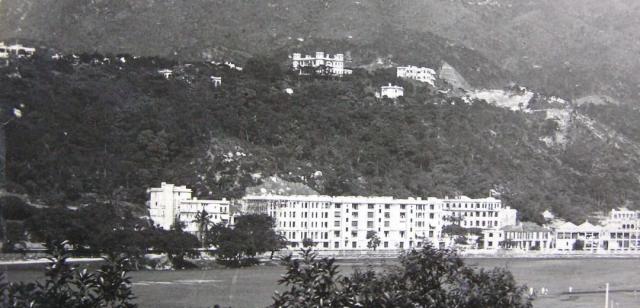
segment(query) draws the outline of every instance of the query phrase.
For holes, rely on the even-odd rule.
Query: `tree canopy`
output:
[[[467,266],[454,252],[447,250],[439,250],[427,245],[421,251],[412,250],[400,256],[400,266],[380,272],[370,269],[358,270],[349,276],[339,275],[339,268],[332,258],[319,258],[310,249],[302,251],[302,259],[295,259],[289,256],[283,260],[288,270],[279,282],[288,288],[281,293],[275,292],[273,307],[432,307],[436,308],[455,307],[467,308],[484,307],[507,308],[532,308],[531,300],[526,294],[526,287],[518,285],[509,271],[501,268],[477,271]]]

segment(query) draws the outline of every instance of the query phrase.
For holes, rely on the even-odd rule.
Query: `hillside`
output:
[[[243,72],[205,62],[180,63],[160,58],[107,57],[100,55],[83,55],[56,60],[41,56],[15,63],[0,73],[0,100],[4,105],[22,103],[23,117],[7,124],[7,167],[11,190],[24,191],[51,204],[75,202],[89,193],[141,203],[145,198],[144,189],[164,181],[192,186],[200,197],[242,197],[247,187],[259,185],[270,176],[304,184],[321,193],[336,195],[450,196],[459,193],[485,197],[491,188],[501,192],[507,204],[519,209],[524,219],[539,220],[541,211],[549,208],[562,217],[578,221],[592,211],[623,205],[639,207],[640,195],[637,191],[640,141],[635,133],[640,130],[638,109],[613,105],[574,105],[537,94],[521,109],[505,108],[469,98],[451,97],[431,87],[394,78],[390,70],[358,71],[342,80],[296,76],[281,70],[279,59],[253,58],[245,64]],[[397,102],[374,99],[375,88],[388,82],[404,85],[406,96]],[[214,89],[209,76],[222,76],[223,86]],[[167,80],[157,70],[171,68],[175,74]],[[611,125],[610,120],[623,115],[626,121]],[[524,90],[506,89],[515,93],[500,96],[519,95]]]
[[[182,60],[230,58],[240,62],[252,55],[267,53],[296,44],[299,40],[326,39],[350,42],[351,51],[398,58],[406,55],[417,60],[438,62],[444,59],[455,67],[469,69],[462,74],[486,87],[485,79],[472,76],[478,65],[492,65],[505,72],[500,76],[548,93],[573,99],[593,95],[606,95],[628,102],[635,102],[640,90],[635,82],[640,76],[638,35],[640,5],[634,0],[599,1],[595,0],[552,0],[530,1],[503,0],[481,1],[445,0],[412,0],[399,2],[376,0],[348,1],[317,0],[313,1],[274,0],[266,1],[194,0],[185,2],[148,0],[129,2],[103,0],[85,1],[63,0],[2,0],[0,4],[0,39],[26,39],[69,51],[92,51],[173,57]],[[489,61],[484,62],[447,59],[449,54],[438,45],[453,49],[468,48]],[[397,48],[388,41],[399,41],[403,43]]]

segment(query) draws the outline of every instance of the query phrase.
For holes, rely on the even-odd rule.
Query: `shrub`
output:
[[[464,265],[463,261],[453,251],[436,249],[429,245],[418,251],[413,250],[400,256],[400,266],[381,273],[376,272],[371,268],[365,271],[357,271],[349,277],[339,275],[335,259],[329,258],[318,259],[316,254],[309,249],[302,251],[302,260],[296,260],[289,256],[282,259],[287,267],[287,271],[279,283],[290,287],[281,294],[276,292],[272,307],[441,307],[461,307],[532,308],[531,298],[525,296],[526,287],[517,285],[513,276],[508,270],[500,268],[476,271]]]
[[[65,248],[66,242],[58,242],[48,246],[48,251],[51,255],[49,264],[45,269],[45,279],[43,283],[39,281],[26,283],[22,282],[14,282],[8,283],[4,282],[4,274],[0,278],[0,304],[4,307],[119,307],[123,308],[138,307],[133,302],[134,296],[131,289],[131,281],[127,274],[128,262],[126,258],[118,257],[105,259],[106,263],[94,272],[90,272],[86,269],[75,268],[67,262],[68,254]]]

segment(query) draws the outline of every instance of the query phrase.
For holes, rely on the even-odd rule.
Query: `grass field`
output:
[[[610,282],[611,297],[616,303],[610,308],[640,307],[640,259],[467,259],[467,264],[479,267],[490,268],[498,266],[509,268],[519,282],[538,289],[545,287],[549,289],[549,295],[539,296],[534,302],[534,307],[540,308],[553,307],[567,308],[580,307],[604,307],[604,284]],[[215,303],[225,307],[263,307],[271,303],[271,297],[274,291],[283,288],[276,283],[285,268],[278,266],[261,266],[252,268],[181,271],[144,271],[131,273],[134,278],[134,290],[141,307],[212,307]],[[7,275],[9,280],[33,280],[42,278],[41,272],[32,270],[8,270]],[[341,264],[342,273],[349,273],[354,269],[354,264]],[[568,294],[569,286],[573,288],[573,294]]]

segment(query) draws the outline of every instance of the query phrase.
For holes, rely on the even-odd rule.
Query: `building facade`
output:
[[[307,196],[254,195],[242,198],[243,212],[267,214],[275,219],[276,230],[289,240],[289,248],[301,247],[303,239],[308,238],[316,242],[319,249],[343,250],[366,249],[370,234],[374,234],[381,240],[378,249],[386,250],[420,248],[427,242],[437,247],[444,247],[451,244],[443,233],[443,226],[456,223],[467,228],[490,229],[515,223],[515,210],[503,206],[500,200],[493,198],[472,199],[464,196],[451,199],[425,198],[394,199],[393,197],[327,196],[311,195]],[[462,217],[458,220],[447,219],[448,217]]]
[[[523,222],[523,223],[512,225],[507,225],[500,228],[483,230],[483,247],[488,250],[495,250],[500,248],[507,249],[515,249],[525,251],[533,250],[542,251],[548,251],[554,248],[554,234],[552,230],[530,222]]]
[[[393,85],[389,83],[387,86],[381,86],[380,91],[381,92],[376,92],[376,97],[378,98],[382,98],[386,97],[391,99],[395,99],[404,95],[404,88],[400,86]]]
[[[315,248],[336,250],[353,249],[368,249],[369,237],[374,234],[379,238],[380,243],[377,249],[385,250],[398,249],[420,248],[427,242],[437,246],[441,236],[443,216],[440,204],[436,198],[420,199],[395,199],[391,197],[368,197],[346,196],[342,197],[320,196],[287,196],[265,195],[263,196],[247,196],[242,199],[243,212],[267,214],[275,219],[277,231],[288,239],[290,248],[301,247],[303,239],[308,238],[317,243]]]
[[[23,46],[22,44],[7,45],[6,46],[4,42],[0,42],[0,58],[9,58],[10,56],[21,57],[30,57],[34,55],[36,50],[35,48]]]
[[[340,77],[346,75],[350,75],[353,71],[344,67],[345,60],[344,59],[344,55],[340,53],[333,55],[333,56],[327,53],[321,52],[316,52],[315,56],[309,55],[303,55],[300,53],[294,53],[290,56],[292,68],[301,74],[305,74],[305,68],[320,68],[324,67],[330,71],[326,72],[331,75]],[[316,73],[322,74],[326,73],[316,69]]]
[[[486,198],[472,199],[465,196],[459,196],[454,198],[445,197],[441,201],[443,205],[443,211],[448,214],[447,219],[465,228],[496,229],[505,226],[516,224],[517,211],[507,206],[503,206],[501,200],[491,197]]]
[[[405,78],[427,83],[434,86],[437,74],[436,71],[430,68],[423,67],[409,66],[401,66],[396,68],[397,72],[397,78]]]
[[[170,229],[178,219],[184,226],[184,230],[193,234],[198,235],[198,224],[194,221],[198,212],[206,211],[212,224],[223,223],[228,225],[230,218],[230,202],[224,199],[220,200],[200,200],[196,198],[192,198],[192,190],[184,186],[178,186],[163,182],[159,188],[149,188],[147,191],[149,198],[147,205],[150,217],[153,223],[164,229]]]
[[[594,253],[636,253],[640,252],[640,212],[624,208],[611,210],[608,217],[599,224],[594,225],[587,221],[579,225],[567,222],[558,226],[555,231],[555,237],[557,250],[566,252],[579,251],[584,251]]]

